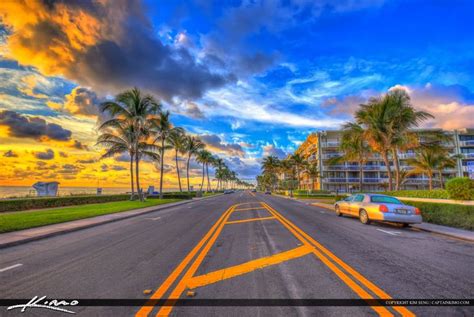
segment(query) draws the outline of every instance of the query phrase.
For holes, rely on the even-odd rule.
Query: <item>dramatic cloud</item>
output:
[[[55,156],[54,151],[50,149],[48,149],[44,152],[37,152],[34,154],[37,159],[46,160],[50,160],[54,158]]]
[[[96,162],[96,160],[94,159],[87,159],[83,160],[77,160],[77,163],[84,164],[92,164]]]
[[[80,150],[88,150],[88,147],[81,142],[77,140],[74,140],[74,144],[73,142],[72,147]]]
[[[234,156],[245,157],[245,152],[239,144],[226,144],[222,142],[221,138],[217,135],[213,134],[214,135],[199,135],[200,139],[209,147],[211,151],[214,151],[219,153],[223,153],[227,155]]]
[[[81,1],[62,2],[33,0],[28,2],[18,1],[5,1],[0,4],[0,15],[4,24],[9,28],[10,34],[7,39],[7,56],[18,61],[22,65],[34,66],[43,74],[64,76],[86,87],[94,87],[96,91],[113,92],[135,86],[155,93],[168,100],[175,96],[190,98],[200,97],[206,90],[222,86],[235,80],[234,75],[222,71],[216,72],[212,71],[183,46],[165,45],[157,38],[150,22],[145,15],[140,2],[123,0]]]
[[[0,125],[8,127],[10,135],[14,137],[24,137],[28,138],[41,139],[45,137],[53,140],[64,141],[70,140],[72,132],[61,127],[60,125],[52,123],[47,123],[44,119],[37,117],[28,117],[13,111],[5,110],[0,112]]]
[[[3,156],[6,157],[18,157],[18,153],[17,155],[14,151],[13,153],[13,150],[9,150],[5,152]]]
[[[275,156],[281,159],[285,158],[288,155],[282,149],[278,148],[274,145],[272,144],[267,145],[263,146],[263,152],[262,156],[264,157],[271,156]]]
[[[71,114],[76,115],[88,117],[94,117],[99,114],[98,109],[99,104],[103,101],[92,91],[86,88],[80,87],[75,87],[70,94],[66,95],[64,104],[53,102],[47,102],[47,105],[54,110],[60,111]]]
[[[453,85],[449,86],[428,84],[422,87],[413,87],[397,85],[390,89],[398,88],[407,91],[411,98],[412,104],[417,108],[428,112],[436,117],[426,121],[424,125],[430,127],[437,127],[445,129],[449,129],[470,128],[474,126],[474,93],[465,87],[458,85]]]

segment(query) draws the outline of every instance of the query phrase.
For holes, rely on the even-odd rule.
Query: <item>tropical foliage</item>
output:
[[[188,135],[184,129],[173,125],[170,119],[170,113],[162,110],[160,103],[151,95],[144,95],[137,87],[117,95],[113,101],[104,102],[100,107],[103,119],[98,126],[99,135],[96,143],[106,149],[101,158],[107,158],[126,153],[129,157],[130,167],[130,182],[131,194],[130,199],[144,200],[144,196],[140,181],[140,161],[145,158],[154,162],[159,166],[159,190],[160,198],[163,198],[163,187],[166,150],[174,150],[174,160],[180,193],[182,188],[179,163],[183,155],[186,159],[186,169],[187,191],[190,192],[190,163],[195,158],[202,166],[202,178],[199,190],[203,190],[205,175],[207,176],[207,191],[212,191],[209,173],[209,166],[215,167],[215,178],[217,182],[217,189],[224,189],[229,186],[234,187],[250,188],[251,184],[238,179],[237,174],[229,169],[222,159],[205,150],[205,144],[195,135]]]

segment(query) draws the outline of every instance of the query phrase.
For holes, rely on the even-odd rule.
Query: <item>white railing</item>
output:
[[[461,141],[459,142],[460,146],[474,146],[474,140],[464,140],[466,141]]]

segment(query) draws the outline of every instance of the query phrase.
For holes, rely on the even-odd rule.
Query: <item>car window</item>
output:
[[[344,201],[349,202],[351,202],[354,198],[354,196],[348,196],[350,197],[346,197],[344,200]]]
[[[362,202],[364,199],[364,195],[356,195],[353,200],[355,202]]]
[[[374,195],[376,196],[371,196],[371,202],[378,203],[383,203],[398,204],[402,204],[397,198],[388,196],[381,196]]]

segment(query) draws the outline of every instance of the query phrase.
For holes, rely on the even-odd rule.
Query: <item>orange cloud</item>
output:
[[[79,6],[72,5],[68,6],[60,2],[49,6],[45,1],[33,0],[29,1],[0,1],[0,16],[3,24],[13,30],[7,41],[8,47],[5,57],[14,59],[23,65],[34,65],[45,75],[62,75],[68,73],[69,64],[76,62],[77,53],[97,42],[100,36],[100,20]]]

